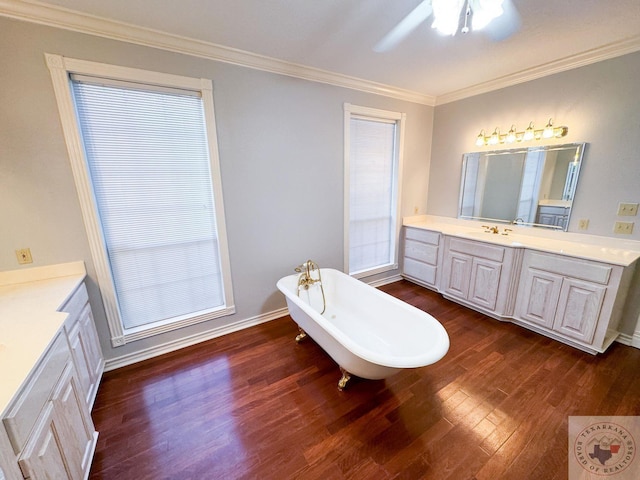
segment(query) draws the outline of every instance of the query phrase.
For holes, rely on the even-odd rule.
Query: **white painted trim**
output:
[[[113,346],[118,347],[130,342],[235,313],[231,279],[231,270],[226,231],[219,159],[211,80],[174,75],[75,59],[45,53],[46,62],[51,75],[65,138],[89,243],[96,270]],[[84,148],[76,117],[75,105],[69,78],[70,73],[82,74],[197,91],[201,94],[206,124],[210,159],[210,168],[218,233],[218,244],[225,300],[224,308],[207,314],[187,317],[171,322],[159,322],[154,325],[127,330],[123,329],[117,297],[106,251],[104,238],[85,156]]]
[[[218,327],[186,337],[182,337],[176,340],[125,355],[113,358],[106,361],[105,366],[105,371],[109,371],[168,353],[231,333],[274,320],[288,315],[287,307],[268,313],[243,320],[227,325]]]
[[[530,81],[554,74],[570,70],[634,52],[640,50],[640,34],[619,42],[613,43],[575,55],[527,69],[486,82],[481,83],[473,86],[444,94],[437,97],[435,104],[437,106],[481,94],[486,93]]]
[[[640,349],[640,331],[637,331],[632,335],[621,333],[616,340],[618,342],[625,345],[634,347]]]
[[[220,45],[171,34],[122,22],[85,14],[55,6],[16,0],[0,0],[0,15],[16,19],[77,32],[188,55],[278,74],[365,92],[431,106],[435,105],[435,97],[388,85],[286,61]]]
[[[399,274],[393,276],[381,279],[375,280],[369,283],[367,284],[375,288],[382,286],[402,280],[403,280],[403,276]]]

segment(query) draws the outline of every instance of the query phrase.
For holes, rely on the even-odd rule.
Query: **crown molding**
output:
[[[436,101],[437,106],[485,93],[537,79],[557,73],[563,72],[627,54],[640,50],[640,35],[632,37],[578,54],[505,76],[469,87],[437,96]]]
[[[0,15],[24,21],[164,50],[307,80],[430,106],[437,106],[570,70],[640,50],[640,35],[559,60],[541,65],[462,89],[436,96],[424,94],[371,81],[281,60],[245,51],[121,22],[115,21],[33,1],[13,0],[0,0]]]
[[[431,106],[435,105],[435,97],[379,83],[277,59],[245,51],[117,21],[90,15],[71,10],[36,2],[16,0],[0,0],[0,15],[11,18],[72,31],[164,50],[231,64],[263,71],[351,89]]]

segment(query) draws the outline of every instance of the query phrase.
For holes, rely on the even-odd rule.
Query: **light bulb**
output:
[[[533,122],[530,122],[530,123],[527,129],[525,130],[523,138],[524,141],[533,140],[534,138],[534,129]]]
[[[434,17],[434,21],[432,27],[437,29],[439,33],[446,35],[454,35],[458,28],[461,10],[464,4],[465,0],[433,0],[432,5]]]
[[[498,144],[499,142],[499,136],[500,136],[498,127],[496,127],[496,128],[489,138],[489,144],[494,145]]]
[[[512,143],[516,141],[516,129],[515,125],[512,125],[512,126],[508,133],[506,137],[506,142],[508,143]]]
[[[475,144],[478,146],[484,146],[486,142],[484,131],[482,129],[476,140]]]
[[[554,128],[552,124],[552,118],[551,120],[550,118],[548,123],[545,127],[543,131],[542,136],[544,138],[552,138],[554,135]]]

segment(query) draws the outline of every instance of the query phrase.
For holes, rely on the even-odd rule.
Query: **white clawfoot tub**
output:
[[[320,283],[315,283],[297,294],[299,275],[295,274],[281,279],[277,282],[277,287],[285,296],[290,315],[300,328],[325,350],[341,368],[343,375],[338,388],[343,389],[351,374],[367,379],[384,379],[403,369],[419,367],[435,363],[447,353],[449,346],[449,338],[443,326],[432,316],[410,305],[337,270],[324,268],[320,269],[326,302],[326,310],[322,315],[323,303]]]

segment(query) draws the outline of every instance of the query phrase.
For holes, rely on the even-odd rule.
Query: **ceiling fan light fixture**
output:
[[[501,16],[504,12],[502,5],[504,0],[470,0],[470,4],[473,11],[472,24],[473,30],[480,30],[487,26],[493,19]]]
[[[466,0],[432,0],[432,5],[434,17],[432,28],[437,29],[439,33],[446,35],[455,35],[458,29],[461,10]]]

